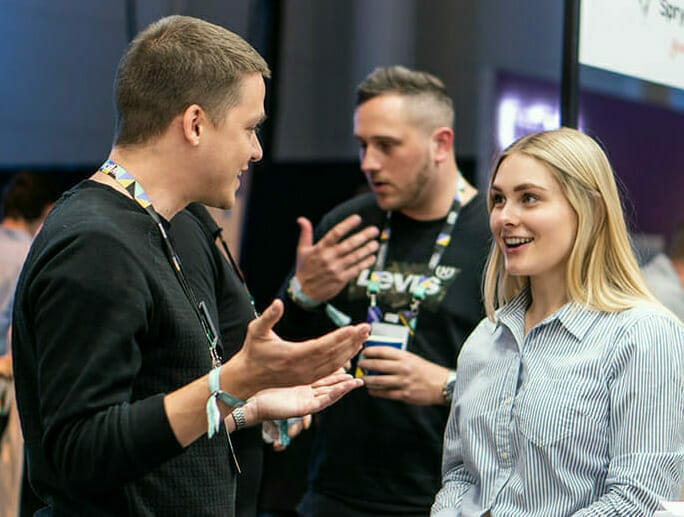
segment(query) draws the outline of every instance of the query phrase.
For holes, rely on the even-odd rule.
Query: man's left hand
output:
[[[386,346],[375,346],[362,349],[362,358],[357,365],[364,370],[376,372],[376,375],[364,375],[363,380],[371,396],[381,397],[419,405],[444,404],[442,390],[449,373],[448,369],[428,361],[413,353]]]

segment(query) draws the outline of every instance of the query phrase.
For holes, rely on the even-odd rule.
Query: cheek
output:
[[[489,225],[491,233],[496,237],[501,227],[500,217],[498,215],[496,211],[492,211],[489,217]]]

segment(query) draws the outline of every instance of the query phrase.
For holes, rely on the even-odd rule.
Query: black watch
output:
[[[443,386],[442,391],[443,399],[445,404],[448,405],[450,404],[453,398],[453,394],[456,380],[456,371],[451,370]]]

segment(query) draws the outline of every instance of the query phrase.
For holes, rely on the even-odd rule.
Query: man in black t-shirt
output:
[[[365,380],[365,389],[358,390],[320,414],[313,445],[308,490],[298,508],[303,516],[427,515],[440,483],[440,467],[443,433],[448,415],[458,352],[466,337],[483,316],[480,293],[481,275],[488,249],[489,237],[485,201],[461,175],[454,160],[453,105],[441,80],[429,74],[396,66],[374,70],[358,88],[353,130],[360,145],[361,167],[373,192],[352,200],[327,213],[314,233],[310,222],[300,217],[300,236],[294,273],[287,283],[286,314],[278,329],[289,338],[310,336],[347,322],[372,321],[372,334],[386,346],[367,346],[352,369]]]

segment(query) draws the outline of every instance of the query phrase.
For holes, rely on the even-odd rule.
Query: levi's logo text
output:
[[[380,288],[379,296],[385,306],[395,309],[405,308],[410,302],[412,292],[421,281],[425,268],[425,264],[390,263],[382,270],[374,272]],[[461,270],[452,266],[438,265],[430,279],[426,292],[426,297],[423,303],[423,307],[434,307],[442,301],[449,287],[459,274]],[[372,271],[371,269],[365,269],[359,275],[354,282],[349,285],[348,294],[350,300],[355,300],[367,297],[366,290]]]

